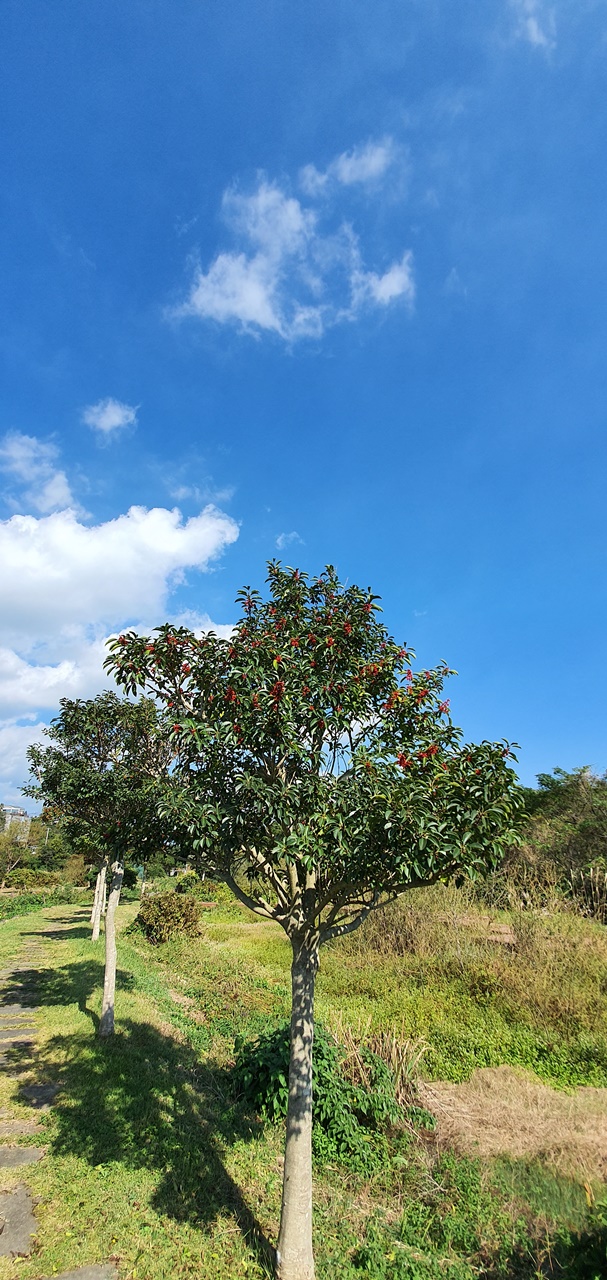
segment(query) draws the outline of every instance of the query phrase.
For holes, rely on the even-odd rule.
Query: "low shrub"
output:
[[[13,896],[0,896],[0,921],[37,911],[45,907],[63,904],[73,904],[82,901],[84,894],[72,886],[58,885],[49,887],[46,891],[20,893]]]
[[[43,870],[37,870],[30,868],[16,868],[7,878],[7,887],[25,891],[34,891],[45,889],[59,884],[62,878],[60,873]]]
[[[141,932],[153,945],[159,945],[179,936],[196,937],[200,932],[200,908],[198,902],[192,896],[171,891],[144,898],[141,903],[138,914],[130,928],[135,932]]]
[[[396,1099],[393,1077],[387,1065],[374,1055],[363,1050],[366,1082],[357,1082],[343,1072],[345,1052],[329,1032],[317,1024],[314,1037],[313,1093],[313,1153],[318,1161],[347,1161],[350,1167],[361,1173],[370,1173],[381,1165],[385,1157],[385,1129],[404,1119]],[[254,1107],[263,1118],[274,1122],[286,1116],[288,1096],[289,1047],[290,1033],[289,1024],[285,1022],[274,1031],[247,1042],[237,1038],[233,1079],[236,1092]]]
[[[182,895],[189,895],[199,899],[207,899],[209,896],[209,890],[208,883],[202,880],[195,871],[189,871],[179,876],[175,885],[175,893]]]

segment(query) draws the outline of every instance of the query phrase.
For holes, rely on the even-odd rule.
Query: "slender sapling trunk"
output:
[[[106,876],[103,886],[103,891],[101,911],[101,915],[104,917],[106,916],[107,908],[107,878]]]
[[[91,910],[90,921],[91,926],[94,924],[96,912],[96,907],[99,895],[101,871],[99,871],[96,877],[93,901]]]
[[[114,1033],[114,1012],[117,954],[115,920],[122,884],[124,869],[122,863],[115,863],[112,869],[112,878],[108,903],[105,928],[105,967],[102,1009],[99,1027],[99,1037],[106,1038]]]
[[[318,966],[318,943],[299,937],[293,938],[291,1035],[288,1104],[281,1218],[276,1258],[277,1280],[314,1280],[314,1262],[312,1244],[312,1059],[314,1020],[314,993],[315,977]]]
[[[99,937],[100,929],[101,911],[107,873],[107,859],[99,870],[98,883],[94,905],[94,917],[92,923],[92,942],[97,941]]]

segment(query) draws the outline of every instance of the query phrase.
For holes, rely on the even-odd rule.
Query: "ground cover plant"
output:
[[[102,1044],[94,1034],[101,1007],[103,967],[88,930],[88,909],[59,907],[25,919],[5,921],[0,930],[0,963],[19,953],[19,938],[40,937],[48,949],[39,963],[40,1042],[15,1082],[0,1073],[0,1104],[24,1114],[17,1099],[20,1081],[44,1078],[63,1082],[57,1105],[44,1121],[48,1157],[28,1170],[5,1171],[6,1185],[26,1179],[39,1203],[39,1247],[31,1259],[18,1262],[18,1275],[27,1280],[113,1257],[122,1280],[215,1280],[215,1276],[267,1278],[271,1273],[271,1242],[281,1195],[281,1129],[234,1090],[235,1039],[239,1032],[248,1043],[284,1021],[289,999],[287,944],[275,925],[218,909],[207,916],[204,936],[152,946],[137,934],[121,940],[118,985],[123,996],[114,1044]],[[537,1154],[522,1158],[501,1154],[477,1157],[445,1147],[436,1133],[416,1127],[383,1131],[384,1155],[379,1169],[353,1170],[350,1159],[317,1152],[315,1238],[319,1275],[344,1280],[368,1277],[403,1280],[535,1280],[542,1277],[594,1280],[606,1271],[605,1185],[580,1167],[566,1173]],[[325,953],[319,976],[318,1008],[323,1023],[361,1034],[361,1008],[370,1009],[370,979],[378,962],[381,978],[372,1004],[377,1025],[398,1024],[398,996],[417,998],[414,1013],[421,1039],[434,1034],[428,1004],[409,967],[411,952],[393,958],[399,968],[385,970],[376,950],[363,963],[340,942]],[[434,890],[414,896],[434,923],[436,941],[448,939],[444,893]],[[578,921],[593,956],[595,981],[605,969],[607,944],[596,926]],[[519,957],[527,979],[542,962],[541,941]],[[447,959],[433,979],[439,1002],[451,986]],[[15,1280],[15,1262],[0,1258],[0,1280]],[[136,902],[118,910],[124,926],[138,910]],[[470,907],[452,890],[454,915]],[[491,1022],[491,1012],[478,996],[479,1018]],[[459,1006],[453,1002],[454,1036],[458,1030]],[[464,971],[473,958],[463,949]],[[422,1056],[418,1071],[430,1076]],[[451,955],[458,953],[451,927]]]
[[[239,596],[243,616],[229,641],[166,625],[147,638],[132,632],[111,642],[107,667],[127,693],[144,691],[174,716],[175,766],[167,779],[161,809],[190,837],[199,868],[216,875],[254,912],[281,925],[292,946],[292,1010],[284,1178],[276,1267],[280,1280],[313,1280],[311,1151],[312,1139],[312,1054],[315,980],[320,946],[356,928],[374,909],[402,892],[458,874],[475,875],[495,865],[514,838],[519,796],[508,744],[463,745],[461,732],[452,724],[443,690],[448,667],[412,673],[412,654],[394,641],[378,618],[378,604],[371,592],[340,584],[332,567],[315,579],[273,563],[268,566],[269,599],[247,588]]]

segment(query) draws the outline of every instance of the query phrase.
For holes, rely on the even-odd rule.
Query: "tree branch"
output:
[[[255,899],[243,891],[229,872],[223,870],[222,878],[232,891],[237,898],[249,909],[255,913],[267,919],[275,920],[282,924],[285,917],[284,913],[273,907],[263,899]]]

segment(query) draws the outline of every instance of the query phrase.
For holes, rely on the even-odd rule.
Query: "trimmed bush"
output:
[[[190,895],[166,892],[144,898],[131,929],[141,932],[153,945],[158,945],[180,936],[196,937],[200,932],[200,910],[197,900]]]

